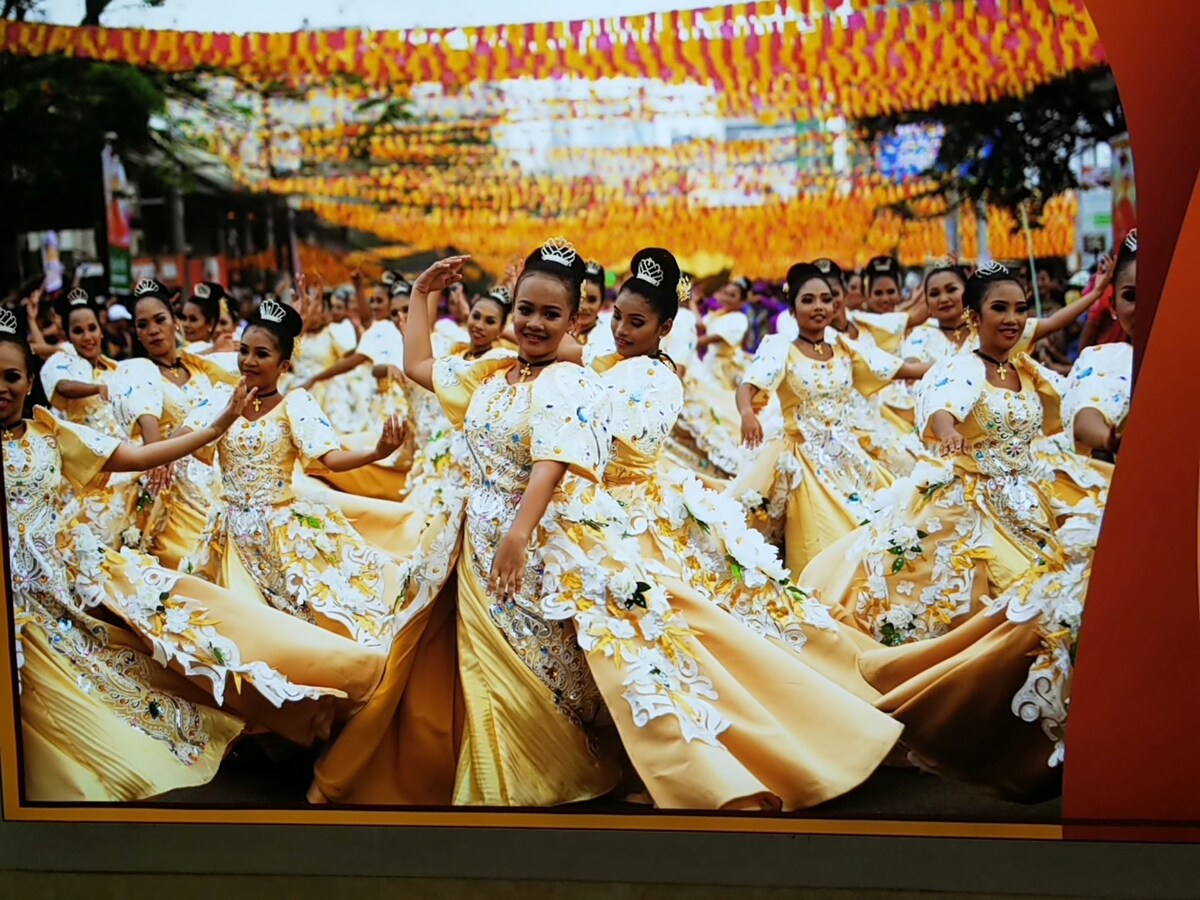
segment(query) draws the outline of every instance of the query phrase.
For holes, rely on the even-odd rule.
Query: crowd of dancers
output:
[[[917,768],[1027,802],[1060,790],[1073,658],[1096,539],[1130,400],[1137,241],[1132,232],[1079,299],[1039,319],[1023,280],[1000,264],[934,264],[910,298],[897,262],[880,257],[852,281],[830,259],[794,264],[781,287],[782,311],[752,343],[742,280],[719,289],[706,310],[669,250],[639,250],[611,293],[605,271],[562,238],[549,240],[489,292],[467,299],[463,256],[440,260],[410,282],[396,273],[331,295],[301,283],[236,322],[221,284],[199,283],[183,301],[152,278],[138,281],[128,307],[137,354],[114,360],[105,310],[78,287],[57,297],[50,336],[36,303],[0,312],[0,406],[25,796],[32,801],[137,801],[211,780],[236,742],[267,732],[318,749],[308,803],[549,807],[608,796],[667,809],[792,811],[810,808],[859,787],[881,766]],[[1127,338],[1084,349],[1065,376],[1034,361],[1034,348],[1103,302]]]

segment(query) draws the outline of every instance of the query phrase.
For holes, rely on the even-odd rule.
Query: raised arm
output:
[[[1032,339],[1036,341],[1067,328],[1104,296],[1111,283],[1113,275],[1113,263],[1111,257],[1106,257],[1100,263],[1098,276],[1091,289],[1079,299],[1046,317],[1039,319]]]
[[[126,443],[120,445],[104,466],[105,472],[142,472],[168,465],[191,454],[221,437],[241,415],[246,405],[256,395],[256,389],[247,390],[244,382],[238,386],[225,409],[213,423],[199,430],[182,429],[170,438],[141,445]]]
[[[313,385],[350,372],[361,365],[370,361],[368,357],[358,352],[354,352],[337,361],[320,373],[309,379],[301,386],[305,389],[309,389]]]
[[[398,417],[393,415],[385,419],[382,435],[374,448],[358,450],[332,450],[320,457],[320,462],[329,470],[336,473],[349,471],[385,459],[395,453],[403,443],[405,435],[405,427],[400,421]]]
[[[434,358],[431,336],[434,318],[430,313],[430,294],[443,291],[452,284],[461,282],[463,266],[469,257],[458,256],[448,258],[433,264],[415,280],[409,307],[408,325],[404,343],[404,370],[409,379],[429,391],[434,391],[433,374]]]

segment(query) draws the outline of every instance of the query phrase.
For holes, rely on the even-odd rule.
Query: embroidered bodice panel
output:
[[[977,431],[975,437],[968,435],[970,442],[969,452],[981,473],[990,476],[1006,476],[1024,473],[1034,463],[1033,444],[1043,433],[1043,413],[1041,397],[1032,390],[1010,391],[988,385],[983,391],[971,414],[971,420]]]

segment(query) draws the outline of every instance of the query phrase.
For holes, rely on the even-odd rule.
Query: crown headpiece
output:
[[[394,298],[403,295],[407,295],[412,293],[412,288],[410,284],[402,278],[398,278],[391,284],[390,293],[390,297]]]
[[[67,294],[66,299],[69,306],[85,306],[89,301],[89,296],[83,288],[75,287]]]
[[[884,257],[874,260],[871,265],[872,269],[877,272],[890,272],[893,268],[893,261],[889,258]]]
[[[555,237],[546,241],[540,249],[540,256],[543,261],[557,263],[567,268],[571,267],[576,260],[578,255],[572,244],[563,237]]]
[[[691,279],[686,275],[681,275],[676,287],[678,301],[681,305],[687,303],[690,297],[691,289]]]
[[[489,296],[505,305],[511,305],[512,295],[508,288],[502,284],[497,284],[488,293]]]
[[[661,286],[665,277],[665,273],[661,266],[650,257],[643,257],[639,262],[635,276],[639,280],[645,281],[655,287]]]
[[[9,309],[0,308],[0,332],[15,335],[17,334],[18,324],[17,318]]]
[[[999,275],[1010,275],[1009,269],[1000,263],[992,260],[983,264],[976,270],[976,274],[982,277],[991,277]]]
[[[820,272],[827,275],[832,272],[832,261],[826,258],[822,258],[815,261],[813,264]]]
[[[599,276],[603,268],[600,263],[594,260],[590,260],[586,262],[586,270],[589,275],[595,276]]]
[[[933,261],[930,267],[930,271],[934,272],[946,270],[954,268],[956,264],[954,258],[949,256],[943,256]]]
[[[1128,232],[1123,243],[1124,248],[1131,252],[1137,252],[1138,244],[1137,229],[1135,228]]]
[[[277,324],[281,323],[284,319],[286,315],[286,308],[272,299],[268,297],[261,305],[259,311],[260,317],[265,321]]]
[[[396,282],[397,278],[396,274],[389,270],[384,270],[381,276],[381,285],[390,286]]]
[[[206,300],[211,297],[211,288],[206,283],[198,283],[193,290],[193,295],[197,298]]]
[[[157,281],[150,278],[143,278],[138,281],[134,288],[133,294],[135,298],[146,295],[159,293],[161,289]]]

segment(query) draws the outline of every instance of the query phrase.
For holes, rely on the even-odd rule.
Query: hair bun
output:
[[[638,289],[678,297],[678,288],[682,275],[679,264],[671,252],[662,248],[645,248],[634,255],[630,263],[631,276],[627,283],[635,282]]]
[[[785,281],[785,292],[794,304],[796,298],[799,294],[801,287],[810,280],[818,279],[829,285],[830,276],[825,273],[816,263],[801,262],[795,264],[789,268]]]
[[[291,338],[295,338],[303,332],[304,326],[303,319],[299,312],[289,305],[267,298],[260,306],[250,324],[266,328],[273,331],[277,331]]]

